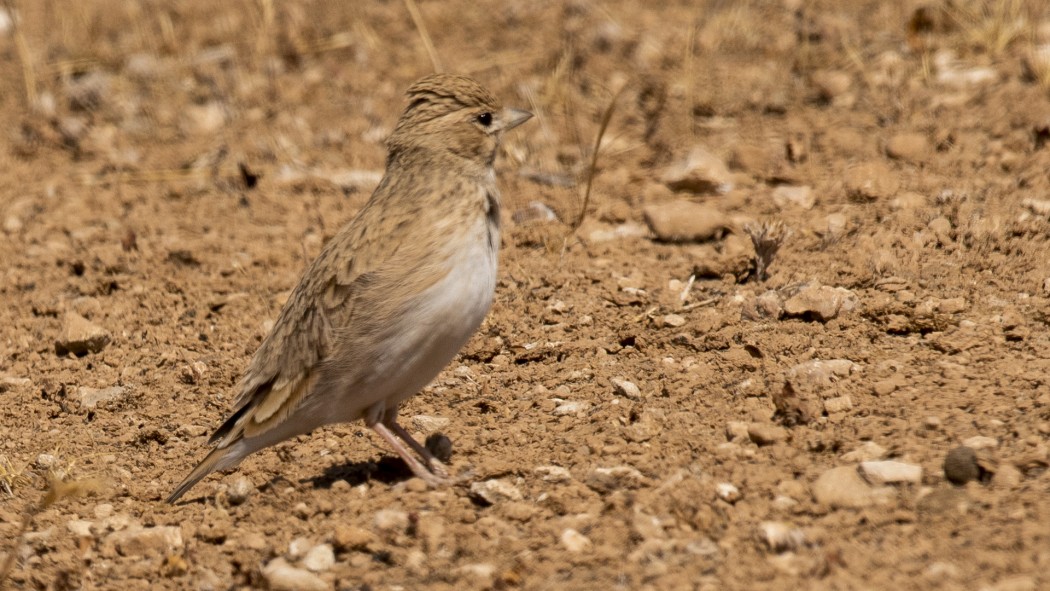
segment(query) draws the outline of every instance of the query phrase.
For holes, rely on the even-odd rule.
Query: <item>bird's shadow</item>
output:
[[[309,485],[316,489],[329,489],[336,481],[344,481],[353,487],[372,481],[379,482],[389,485],[405,481],[415,476],[401,458],[393,456],[383,456],[377,461],[349,462],[328,466],[322,474],[299,480],[300,484]]]

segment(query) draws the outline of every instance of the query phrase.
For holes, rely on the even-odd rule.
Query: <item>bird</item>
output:
[[[396,420],[399,406],[433,380],[477,330],[491,307],[497,280],[497,259],[500,242],[500,197],[493,165],[504,134],[533,117],[527,110],[506,107],[476,80],[465,76],[438,73],[423,77],[408,87],[406,105],[387,141],[385,174],[366,204],[329,240],[298,282],[238,383],[239,395],[229,415],[207,442],[213,448],[166,499],[173,504],[210,472],[235,468],[247,455],[329,424],[362,421],[402,458],[413,474],[435,487],[450,483],[448,470]]]

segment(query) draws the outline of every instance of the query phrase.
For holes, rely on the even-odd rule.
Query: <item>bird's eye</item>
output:
[[[477,115],[477,120],[482,126],[487,127],[492,124],[492,114],[487,112]]]

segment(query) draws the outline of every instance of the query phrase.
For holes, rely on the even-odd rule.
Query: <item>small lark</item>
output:
[[[363,419],[406,463],[414,474],[434,486],[448,481],[445,468],[396,421],[399,404],[428,384],[451,360],[479,326],[491,306],[496,281],[500,204],[493,163],[503,133],[529,120],[530,112],[507,108],[477,82],[462,76],[435,74],[417,81],[407,92],[408,104],[389,140],[385,176],[362,210],[336,234],[306,271],[246,371],[233,412],[208,441],[214,448],[167,499],[173,503],[210,472],[232,468],[251,453],[327,424]]]

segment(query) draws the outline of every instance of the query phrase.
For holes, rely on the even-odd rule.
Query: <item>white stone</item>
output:
[[[92,537],[92,532],[93,522],[86,520],[75,519],[67,522],[67,529],[74,535],[80,537]]]
[[[998,440],[994,438],[986,436],[974,436],[969,438],[968,438],[962,442],[963,445],[977,451],[984,449],[993,449],[999,446]]]
[[[726,482],[721,482],[716,485],[716,493],[719,498],[729,503],[735,503],[741,498],[741,494],[738,488],[733,484]]]
[[[262,569],[262,573],[271,591],[328,591],[332,587],[317,575],[307,570],[291,566],[282,556],[272,560]]]
[[[404,511],[392,509],[384,509],[376,512],[374,519],[374,523],[376,528],[381,531],[393,531],[402,532],[406,530],[409,524],[409,515]]]
[[[315,572],[324,572],[329,570],[335,565],[335,557],[333,547],[328,544],[319,544],[308,551],[302,561],[302,565],[309,570]]]
[[[767,547],[770,550],[776,553],[799,550],[804,544],[806,539],[804,532],[797,528],[793,528],[782,522],[765,521],[759,524],[758,531],[759,538]]]
[[[126,388],[119,386],[115,386],[101,389],[85,387],[79,387],[77,390],[81,408],[86,409],[94,409],[98,404],[116,399],[124,395]]]
[[[592,543],[587,537],[576,530],[570,528],[563,531],[560,537],[560,541],[563,547],[568,551],[574,553],[582,552],[588,550],[592,547]]]
[[[867,441],[852,451],[843,454],[842,459],[847,462],[856,462],[856,463],[868,461],[879,460],[886,456],[887,450],[883,447],[871,441]]]
[[[646,485],[649,481],[641,472],[631,466],[622,465],[607,468],[603,467],[595,468],[587,477],[586,484],[597,491],[603,493],[608,493],[620,489],[636,489]]]
[[[288,559],[293,561],[298,560],[307,554],[314,545],[312,541],[305,537],[299,537],[294,539],[289,543],[288,550],[286,554]]]
[[[553,415],[560,416],[575,415],[584,411],[588,408],[588,404],[586,402],[578,401],[566,401],[558,405],[552,412]]]
[[[621,377],[615,377],[611,380],[615,393],[630,399],[636,400],[641,398],[641,392],[637,385]]]
[[[484,481],[471,483],[470,490],[471,494],[476,497],[491,505],[507,501],[521,501],[524,497],[517,487],[502,479],[492,479]]]
[[[920,466],[892,460],[870,461],[862,462],[859,466],[860,473],[868,482],[874,485],[891,484],[916,484],[922,481],[922,467]]]
[[[450,418],[425,415],[416,415],[410,418],[412,422],[418,430],[424,433],[432,433],[439,432],[449,426],[450,422]]]
[[[886,496],[887,492],[872,488],[858,473],[857,469],[851,466],[843,466],[827,470],[819,476],[812,486],[812,493],[816,501],[832,508],[861,508],[871,506]]]
[[[572,479],[571,474],[567,468],[553,465],[548,465],[544,466],[539,466],[534,469],[534,472],[541,475],[542,480],[549,482],[566,482]]]
[[[227,499],[231,505],[239,505],[243,504],[254,490],[254,486],[250,480],[242,475],[236,478],[227,491]]]

